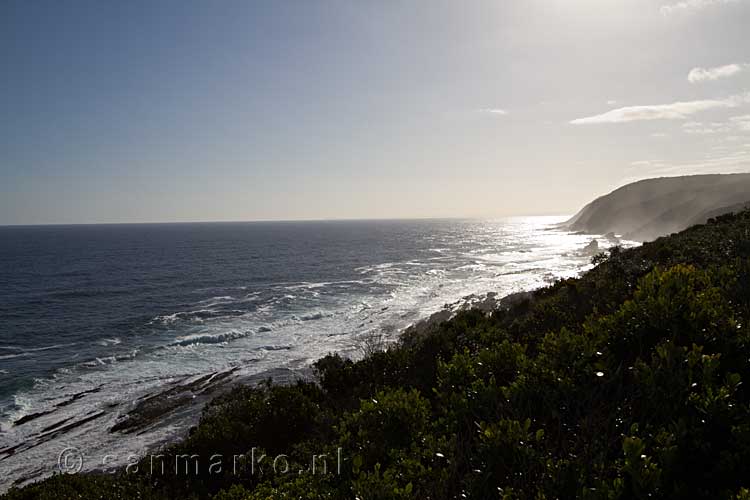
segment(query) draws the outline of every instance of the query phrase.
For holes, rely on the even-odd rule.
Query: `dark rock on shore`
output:
[[[204,404],[210,400],[240,385],[256,385],[269,379],[278,384],[286,384],[293,383],[299,380],[308,380],[313,376],[309,370],[294,370],[281,368],[263,372],[252,376],[236,377],[237,367],[229,370],[207,374],[194,380],[180,382],[164,390],[147,395],[135,402],[134,407],[130,410],[114,425],[110,428],[110,432],[132,433],[141,431],[154,425],[163,424],[166,420],[184,412],[193,412],[197,414]]]
[[[451,319],[460,312],[472,309],[478,309],[488,316],[497,310],[506,310],[522,302],[533,298],[533,292],[525,291],[508,294],[498,299],[496,292],[490,292],[483,296],[469,296],[465,297],[460,301],[450,304],[446,304],[443,309],[417,322],[406,329],[402,333],[402,340],[407,343],[412,339],[420,337],[425,335],[442,324]]]

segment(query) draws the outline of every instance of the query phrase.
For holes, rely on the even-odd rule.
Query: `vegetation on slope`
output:
[[[7,499],[111,498],[116,499],[215,498],[221,500],[282,499],[525,498],[750,498],[750,395],[746,383],[750,378],[750,212],[726,216],[637,248],[596,256],[597,266],[581,278],[560,281],[507,310],[499,310],[488,316],[478,311],[464,312],[424,334],[405,336],[398,346],[354,363],[332,354],[316,363],[319,383],[239,389],[212,402],[199,424],[182,443],[163,452],[169,465],[175,456],[195,456],[188,470],[154,470],[147,460],[116,475],[60,476],[8,494]],[[312,454],[328,454],[326,473],[310,470]],[[280,471],[253,460],[260,455],[285,458]],[[221,469],[211,466],[210,456],[220,454]],[[246,456],[230,465],[225,458],[241,454]]]

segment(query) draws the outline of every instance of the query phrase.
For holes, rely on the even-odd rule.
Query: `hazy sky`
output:
[[[750,0],[499,0],[491,2],[343,1],[194,2],[182,1],[5,1],[0,4],[0,224],[94,222],[477,216],[572,213],[594,197],[633,179],[686,173],[750,171]]]

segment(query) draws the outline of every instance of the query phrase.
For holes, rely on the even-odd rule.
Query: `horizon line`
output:
[[[41,227],[88,226],[139,225],[216,224],[249,223],[287,223],[310,222],[348,222],[411,221],[448,220],[492,220],[531,217],[568,217],[572,214],[550,213],[524,214],[489,216],[435,216],[413,217],[383,217],[339,218],[281,219],[244,219],[210,220],[166,221],[131,221],[109,222],[64,222],[36,223],[0,224],[0,228]]]

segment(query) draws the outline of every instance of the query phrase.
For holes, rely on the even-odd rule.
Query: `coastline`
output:
[[[156,441],[146,444],[140,451],[140,456],[147,456],[183,441],[199,422],[203,410],[212,400],[240,387],[256,387],[266,383],[274,385],[291,385],[298,382],[318,382],[311,362],[306,366],[291,368],[280,367],[249,375],[236,375],[237,368],[182,379],[148,392],[130,403],[131,408],[119,415],[107,432],[111,435],[139,435],[157,429],[173,429]],[[508,309],[519,302],[531,298],[537,288],[527,291],[513,292],[498,298],[498,292],[488,292],[483,295],[469,295],[451,303],[445,304],[442,309],[418,320],[395,334],[392,342],[398,343],[428,335],[431,331],[461,312],[476,309],[487,315],[499,309]],[[99,411],[75,420],[65,419],[46,427],[36,438],[0,449],[0,463],[15,454],[33,448],[90,423],[95,422],[115,412],[117,404],[107,409]],[[84,469],[81,474],[113,473],[124,468],[133,459],[133,454],[118,454],[113,449],[112,459],[105,464]],[[33,476],[15,478],[12,482],[0,485],[0,495],[6,492],[12,487],[22,487],[42,481],[58,472],[53,468]],[[13,425],[24,425],[50,413],[38,412],[23,417]],[[90,392],[98,392],[101,388],[75,395],[70,402],[84,397]]]
[[[130,386],[139,390],[120,394],[111,392],[103,382],[65,395],[65,399],[25,414],[10,425],[22,427],[22,432],[7,434],[0,441],[0,464],[6,467],[8,482],[0,487],[2,492],[13,485],[24,485],[39,481],[56,472],[57,453],[68,443],[79,444],[93,458],[86,461],[83,473],[112,472],[126,465],[130,456],[147,454],[184,440],[199,420],[203,409],[210,401],[240,386],[254,386],[269,379],[279,385],[313,380],[312,363],[326,355],[320,351],[315,357],[290,358],[289,362],[274,366],[262,365],[257,373],[251,364],[227,368],[222,366],[164,379],[151,379],[142,388],[136,379]],[[470,254],[463,265],[496,265],[496,274],[488,274],[490,280],[508,279],[507,293],[501,296],[499,292],[470,293],[440,306],[434,299],[439,291],[444,291],[441,274],[426,273],[434,282],[441,281],[437,288],[429,290],[432,303],[416,310],[366,305],[361,320],[350,324],[359,330],[346,331],[346,342],[333,343],[329,351],[356,360],[359,354],[358,344],[372,332],[380,332],[388,344],[427,333],[462,311],[475,308],[486,314],[532,295],[534,290],[562,277],[577,275],[588,267],[589,257],[584,248],[589,239],[579,236],[568,239],[568,232],[560,232],[560,237],[540,226],[530,230],[540,238],[537,243],[543,251],[537,256],[535,249],[523,247],[512,240],[506,254],[493,246],[486,261],[483,254]],[[368,315],[385,311],[400,323],[386,321],[378,331]],[[462,281],[459,289],[469,284],[467,291],[480,290],[492,280]],[[391,273],[392,263],[367,267]],[[320,327],[302,321],[310,333]],[[117,454],[103,464],[101,458],[111,452]],[[275,345],[267,344],[270,352],[281,353]],[[558,261],[562,263],[556,274],[550,270]],[[337,348],[346,343],[346,350]],[[435,258],[445,258],[441,252]],[[404,266],[414,265],[410,260]]]
[[[498,298],[497,294],[468,295],[405,329],[401,344],[354,362],[333,354],[314,364],[321,378],[291,385],[279,380],[256,391],[245,386],[213,402],[198,426],[182,431],[171,447],[165,441],[158,453],[168,461],[194,457],[196,481],[187,481],[179,468],[156,477],[148,473],[149,457],[138,451],[144,470],[119,469],[119,474],[100,474],[96,469],[73,477],[62,475],[8,496],[16,500],[36,499],[40,493],[83,492],[85,498],[101,498],[127,488],[126,498],[180,498],[193,493],[202,498],[263,498],[280,496],[306,489],[318,497],[345,498],[366,491],[369,481],[389,494],[397,489],[415,497],[437,498],[446,491],[484,498],[510,483],[519,490],[576,497],[595,488],[613,498],[620,497],[632,471],[622,459],[647,460],[681,482],[647,483],[648,491],[673,493],[723,481],[709,491],[740,491],[746,445],[726,431],[747,423],[746,395],[737,390],[745,371],[748,291],[741,278],[748,276],[747,213],[720,219],[650,243],[597,258],[598,265],[573,278],[562,278],[547,286]],[[234,372],[219,372],[189,380],[173,391],[158,391],[142,401],[128,431],[160,417],[160,407],[172,412],[183,403],[187,412],[219,392]],[[238,481],[234,467],[214,475],[200,457],[251,457],[254,449],[293,460],[292,474]],[[683,463],[694,463],[696,454],[686,452],[663,457],[673,444],[638,430],[655,421],[653,409],[665,405],[661,381],[668,380],[670,411],[658,414],[657,429],[671,429],[675,412],[691,427],[680,439],[713,445],[698,455],[703,471],[685,476]],[[337,449],[344,449],[343,469],[320,480],[301,476],[310,453],[328,456]],[[696,365],[663,363],[664,345],[674,345],[680,361],[687,355]],[[737,456],[729,477],[714,466],[718,452]],[[558,463],[574,467],[576,481],[557,480]],[[590,449],[607,468],[600,474],[590,475]],[[477,457],[504,466],[478,469]],[[711,405],[720,389],[731,404]],[[535,468],[535,475],[518,474],[529,460]],[[406,460],[416,465],[403,477],[397,476]],[[702,437],[707,421],[721,432]],[[440,471],[451,471],[459,460],[459,480]],[[721,368],[715,361],[720,356],[733,364]],[[709,408],[698,420],[694,409]],[[153,403],[172,399],[174,403],[163,407]],[[738,277],[727,286],[726,276]],[[388,472],[377,474],[383,463]],[[729,304],[745,304],[736,310]]]

